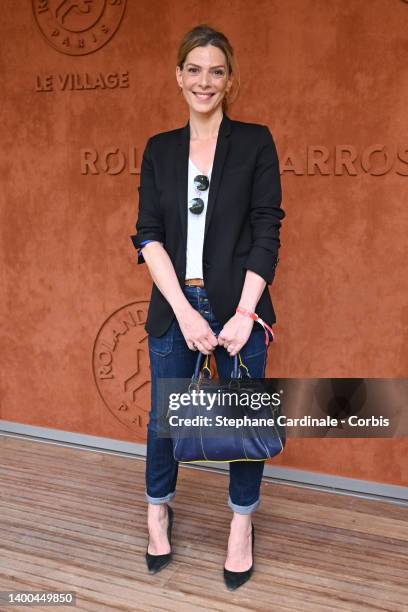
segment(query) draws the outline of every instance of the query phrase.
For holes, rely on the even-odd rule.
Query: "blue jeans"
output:
[[[158,436],[157,431],[157,378],[190,378],[194,371],[198,353],[188,348],[176,318],[162,337],[148,336],[151,373],[151,404],[147,435],[146,480],[145,496],[148,503],[159,504],[168,502],[175,496],[178,470],[178,462],[174,460],[172,439]],[[228,505],[235,512],[242,514],[249,514],[258,508],[260,501],[260,488],[264,467],[264,461],[237,461],[228,463],[230,475]],[[253,378],[264,378],[267,355],[264,329],[256,322],[248,340],[239,353]],[[205,288],[185,285],[183,289],[186,297],[192,306],[205,318],[217,336],[224,327],[215,319]],[[215,357],[219,378],[230,378],[233,360],[224,347],[217,346],[212,353],[211,360]]]

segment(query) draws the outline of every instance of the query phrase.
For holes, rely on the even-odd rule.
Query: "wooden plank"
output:
[[[222,578],[231,513],[227,505],[228,474],[180,467],[177,495],[172,504],[175,511],[173,561],[163,572],[151,577],[146,570],[144,556],[147,542],[146,505],[144,498],[144,461],[16,438],[1,437],[0,442],[0,590],[68,590],[77,592],[77,609],[93,611],[116,610],[136,611],[251,610],[263,612],[271,610],[316,612],[377,610],[394,612],[408,609],[407,509],[390,504],[264,482],[262,486],[262,504],[254,516],[256,526],[255,571],[251,580],[233,594],[226,590]],[[45,608],[51,612],[60,608],[53,606]]]

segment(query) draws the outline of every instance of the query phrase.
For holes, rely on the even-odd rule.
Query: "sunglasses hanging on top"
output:
[[[194,187],[198,192],[202,192],[206,191],[209,187],[209,178],[205,175],[201,174],[194,177]],[[189,209],[192,213],[197,215],[202,213],[204,209],[204,202],[202,198],[198,197],[193,197],[189,202]]]

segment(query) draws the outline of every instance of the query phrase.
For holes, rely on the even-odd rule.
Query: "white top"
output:
[[[194,177],[198,174],[203,174],[195,165],[189,157],[188,184],[187,219],[188,219],[187,234],[186,263],[186,279],[195,278],[203,278],[202,259],[204,234],[208,197],[210,187],[204,191],[197,190],[194,185]],[[201,214],[194,214],[188,209],[190,200],[196,197],[200,197],[204,203],[204,209]],[[207,174],[209,180],[211,179],[212,165]]]

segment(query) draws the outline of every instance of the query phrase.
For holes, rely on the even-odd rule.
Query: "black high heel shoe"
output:
[[[148,570],[150,574],[154,574],[161,570],[169,564],[171,560],[172,556],[172,550],[168,553],[159,555],[155,555],[148,553],[146,548],[146,559]],[[171,547],[171,537],[173,521],[174,512],[172,508],[167,504],[168,514],[168,522],[167,535],[169,542]]]
[[[252,563],[251,567],[247,570],[242,572],[236,572],[228,570],[224,567],[224,581],[228,589],[232,591],[242,585],[249,580],[253,572],[254,566],[254,552],[255,532],[253,523],[251,521],[252,529]]]

